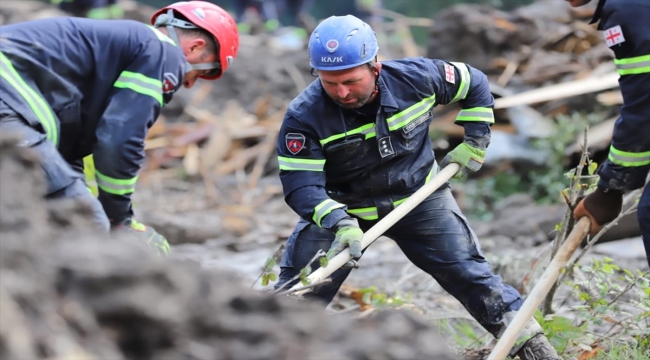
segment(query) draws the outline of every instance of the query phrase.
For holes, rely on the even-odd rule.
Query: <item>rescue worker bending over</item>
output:
[[[32,148],[39,156],[46,175],[48,198],[79,198],[92,208],[94,221],[104,231],[120,229],[142,240],[166,256],[170,250],[167,240],[151,228],[135,221],[131,199],[144,157],[144,139],[163,107],[182,85],[189,89],[199,79],[216,80],[223,74],[237,54],[239,39],[235,22],[227,12],[212,3],[200,1],[174,3],[153,14],[151,26],[128,20],[100,20],[66,17],[30,21],[0,27],[0,131],[21,134],[21,146]],[[93,197],[84,182],[82,158],[93,154],[99,191],[98,199]]]
[[[287,242],[281,263],[278,288],[297,275],[319,249],[326,250],[330,259],[348,246],[354,259],[361,257],[360,242],[364,233],[433,177],[438,170],[428,133],[434,105],[458,102],[463,107],[455,122],[465,128],[464,142],[445,156],[442,166],[452,161],[463,166],[459,174],[480,170],[490,138],[490,127],[493,122],[493,100],[485,74],[465,64],[432,59],[418,58],[377,62],[378,43],[370,26],[354,16],[329,17],[317,26],[309,40],[310,65],[320,76],[291,102],[284,118],[277,147],[281,178],[286,202],[301,218]],[[386,232],[414,264],[435,278],[442,287],[462,303],[469,313],[486,329],[497,338],[523,303],[519,293],[492,273],[490,265],[482,255],[478,241],[454,199],[447,182]],[[512,354],[518,354],[523,360],[560,359],[533,318],[528,324]],[[329,304],[351,270],[342,268],[332,274],[332,282],[316,289],[308,295]],[[310,266],[318,268],[318,260]]]
[[[608,159],[598,171],[600,177],[597,188],[580,202],[573,213],[577,219],[587,215],[591,222],[591,235],[598,233],[603,225],[615,219],[622,210],[623,192],[643,188],[650,169],[650,0],[600,0],[591,24],[599,20],[598,29],[602,31],[608,46],[614,51],[616,67],[620,76],[619,83],[624,102],[620,110],[620,116],[615,125]],[[645,247],[648,262],[650,266],[650,186],[646,186],[639,201],[637,212],[638,220]],[[587,4],[591,0],[565,0],[575,7]]]

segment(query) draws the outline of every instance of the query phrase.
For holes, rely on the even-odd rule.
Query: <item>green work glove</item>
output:
[[[128,218],[113,227],[113,231],[117,231],[125,233],[130,237],[143,242],[151,249],[153,249],[159,256],[168,257],[170,250],[170,245],[166,239],[152,228],[136,221],[136,219]]]
[[[445,156],[440,165],[443,168],[452,163],[458,163],[462,168],[455,174],[454,178],[460,178],[466,175],[470,172],[475,172],[480,169],[484,161],[485,155],[485,151],[471,145],[465,142],[463,142]]]
[[[363,236],[363,232],[360,228],[356,219],[346,218],[337,222],[333,229],[335,233],[335,239],[327,253],[326,257],[329,261],[331,259],[343,251],[346,247],[350,247],[350,253],[353,258],[357,258],[361,257],[361,240]]]
[[[622,209],[623,193],[619,191],[598,188],[581,200],[573,211],[574,219],[578,220],[582,217],[586,216],[591,220],[590,235],[594,235],[598,233],[603,225],[612,221],[618,216]]]

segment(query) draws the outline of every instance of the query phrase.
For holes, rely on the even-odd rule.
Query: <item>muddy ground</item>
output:
[[[179,260],[182,250],[170,260],[156,257],[141,245],[117,238],[106,238],[91,234],[85,208],[71,199],[45,203],[41,195],[44,188],[41,171],[31,154],[15,147],[3,137],[0,141],[0,254],[0,357],[4,359],[210,359],[420,359],[432,356],[437,359],[455,359],[431,325],[412,311],[389,311],[355,321],[351,317],[328,314],[315,304],[279,296],[270,296],[247,288],[248,281],[242,281],[243,272],[216,266],[200,266],[200,262]]]

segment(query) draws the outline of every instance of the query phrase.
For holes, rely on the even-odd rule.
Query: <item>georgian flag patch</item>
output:
[[[444,64],[445,73],[445,77],[446,81],[452,84],[455,84],[455,69],[452,65],[446,64]]]
[[[287,133],[285,137],[285,144],[288,150],[294,155],[298,154],[304,147],[306,139],[304,135],[299,133]]]
[[[165,94],[173,93],[176,88],[178,84],[178,80],[176,76],[172,73],[168,72],[165,72],[163,78],[163,87],[162,92]]]
[[[608,47],[611,47],[617,44],[619,44],[625,42],[625,39],[621,28],[619,24],[616,26],[612,27],[604,31],[603,35],[605,38]]]

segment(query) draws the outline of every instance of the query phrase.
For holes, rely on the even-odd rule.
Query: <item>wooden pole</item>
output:
[[[556,255],[542,275],[540,279],[532,290],[515,316],[495,346],[487,360],[501,360],[505,359],[518,337],[520,333],[541,303],[550,289],[557,279],[561,271],[578,247],[582,240],[590,230],[590,220],[586,217],[582,217],[576,224],[564,243],[559,249]]]

